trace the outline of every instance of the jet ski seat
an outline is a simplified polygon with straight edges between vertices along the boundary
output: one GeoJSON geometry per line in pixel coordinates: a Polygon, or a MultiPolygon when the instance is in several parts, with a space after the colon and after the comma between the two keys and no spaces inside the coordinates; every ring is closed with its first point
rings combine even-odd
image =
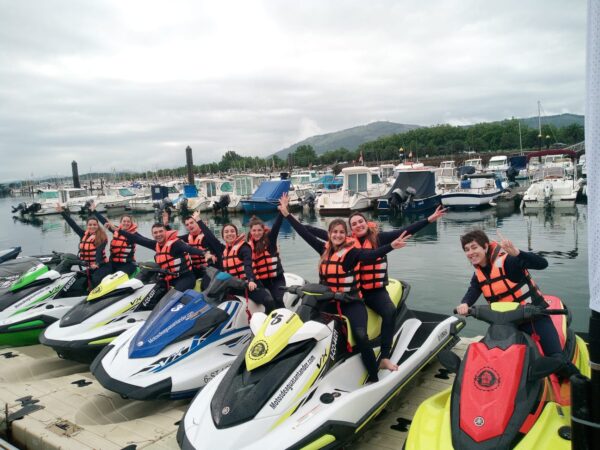
{"type": "MultiPolygon", "coordinates": [[[[381,333],[381,327],[382,321],[381,316],[370,308],[366,307],[368,315],[367,332],[370,341],[377,339],[381,333]]],[[[386,288],[395,307],[397,308],[404,297],[404,286],[399,280],[390,279],[386,288]]],[[[348,318],[343,316],[346,323],[349,343],[353,348],[356,344],[352,332],[348,318]]]]}

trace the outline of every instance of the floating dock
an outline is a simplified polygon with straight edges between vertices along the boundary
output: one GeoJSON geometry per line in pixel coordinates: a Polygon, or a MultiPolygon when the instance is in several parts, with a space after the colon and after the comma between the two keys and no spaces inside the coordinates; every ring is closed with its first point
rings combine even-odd
{"type": "MultiPolygon", "coordinates": [[[[176,430],[190,401],[160,401],[144,402],[126,399],[103,388],[90,373],[88,366],[58,358],[52,349],[40,345],[0,349],[0,434],[21,449],[52,450],[56,449],[149,450],[177,449],[176,430]]],[[[428,397],[451,386],[453,377],[435,361],[424,370],[385,409],[351,447],[358,450],[376,449],[387,450],[402,448],[413,416],[419,404],[428,397]]],[[[462,356],[468,344],[480,338],[462,338],[453,351],[462,356]]],[[[4,446],[0,439],[0,449],[9,448],[4,446]]]]}

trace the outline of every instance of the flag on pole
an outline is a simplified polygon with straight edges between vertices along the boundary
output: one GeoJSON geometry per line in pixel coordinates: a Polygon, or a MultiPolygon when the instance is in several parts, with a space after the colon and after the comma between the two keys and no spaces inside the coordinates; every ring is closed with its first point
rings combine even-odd
{"type": "Polygon", "coordinates": [[[362,150],[361,150],[358,160],[359,163],[362,164],[364,163],[363,154],[362,150]]]}

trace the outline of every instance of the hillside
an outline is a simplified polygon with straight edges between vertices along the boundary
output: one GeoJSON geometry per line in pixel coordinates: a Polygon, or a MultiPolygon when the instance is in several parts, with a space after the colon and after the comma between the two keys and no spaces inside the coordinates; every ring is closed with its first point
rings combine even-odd
{"type": "Polygon", "coordinates": [[[357,149],[359,145],[376,139],[383,136],[401,133],[421,127],[417,125],[400,124],[384,121],[380,121],[335,132],[310,137],[278,152],[274,154],[285,159],[289,153],[294,151],[298,147],[302,145],[311,145],[317,154],[321,154],[329,150],[335,150],[342,147],[352,151],[357,149]]]}
{"type": "MultiPolygon", "coordinates": [[[[549,116],[541,116],[541,125],[553,125],[559,128],[567,126],[572,124],[576,124],[584,126],[585,118],[583,115],[579,115],[567,113],[549,116]]],[[[531,117],[529,118],[524,118],[520,119],[522,125],[525,125],[531,128],[538,129],[538,117],[531,117]]]]}

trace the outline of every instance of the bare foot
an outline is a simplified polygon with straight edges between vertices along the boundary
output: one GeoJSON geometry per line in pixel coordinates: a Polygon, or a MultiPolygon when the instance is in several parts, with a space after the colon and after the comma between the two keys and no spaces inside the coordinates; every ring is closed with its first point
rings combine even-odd
{"type": "Polygon", "coordinates": [[[390,371],[396,371],[398,370],[398,366],[396,364],[392,363],[390,359],[384,358],[386,359],[381,359],[380,363],[379,364],[379,369],[386,369],[390,371]]]}

